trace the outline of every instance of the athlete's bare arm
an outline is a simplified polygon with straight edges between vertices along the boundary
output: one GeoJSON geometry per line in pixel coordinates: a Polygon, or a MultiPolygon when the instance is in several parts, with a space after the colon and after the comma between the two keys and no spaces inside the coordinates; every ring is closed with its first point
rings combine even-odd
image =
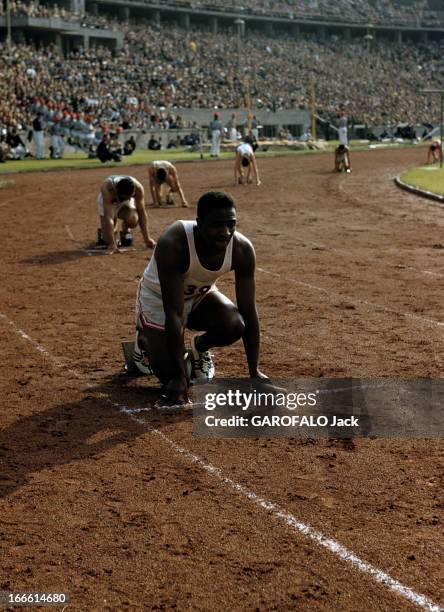
{"type": "Polygon", "coordinates": [[[177,170],[173,167],[168,173],[168,183],[171,188],[172,192],[178,192],[183,207],[189,207],[189,205],[185,198],[178,176],[177,170]]]}
{"type": "Polygon", "coordinates": [[[235,165],[234,170],[234,174],[235,184],[237,184],[238,180],[238,174],[240,179],[240,177],[242,177],[241,156],[238,152],[236,152],[235,165]]]}
{"type": "Polygon", "coordinates": [[[178,400],[188,401],[188,389],[189,383],[184,360],[184,322],[183,318],[184,302],[184,275],[189,263],[185,259],[189,259],[186,236],[182,225],[178,221],[166,231],[160,238],[155,253],[162,295],[165,318],[165,330],[167,346],[170,357],[171,368],[174,374],[167,386],[166,391],[167,400],[174,401],[178,400]]]}
{"type": "Polygon", "coordinates": [[[433,155],[432,145],[430,145],[428,149],[427,158],[427,164],[430,164],[434,156],[433,155]]]}
{"type": "Polygon", "coordinates": [[[153,206],[157,207],[161,205],[160,196],[160,186],[156,180],[156,175],[154,167],[150,166],[148,169],[148,173],[150,189],[152,198],[153,206]]]}
{"type": "Polygon", "coordinates": [[[236,299],[238,309],[243,318],[245,325],[243,340],[250,376],[254,378],[266,379],[268,377],[258,370],[260,339],[260,333],[259,322],[256,304],[255,291],[255,273],[256,261],[254,249],[251,243],[243,236],[236,234],[233,240],[237,241],[233,244],[233,269],[235,273],[236,299]]]}
{"type": "Polygon", "coordinates": [[[148,226],[148,222],[146,210],[145,205],[144,188],[140,182],[134,179],[135,187],[135,193],[134,197],[141,231],[145,244],[147,248],[154,248],[156,243],[150,236],[148,226]]]}
{"type": "Polygon", "coordinates": [[[118,252],[119,250],[117,245],[114,222],[114,216],[113,201],[114,193],[108,181],[106,181],[101,188],[101,192],[103,200],[103,204],[104,214],[101,220],[104,241],[108,244],[107,252],[111,253],[118,252]]]}
{"type": "Polygon", "coordinates": [[[339,170],[339,154],[336,149],[335,154],[335,164],[334,171],[338,172],[339,170]]]}
{"type": "Polygon", "coordinates": [[[256,181],[256,185],[259,186],[261,185],[261,181],[260,181],[258,169],[256,159],[254,154],[253,154],[250,159],[250,162],[253,168],[254,174],[255,172],[256,181]]]}

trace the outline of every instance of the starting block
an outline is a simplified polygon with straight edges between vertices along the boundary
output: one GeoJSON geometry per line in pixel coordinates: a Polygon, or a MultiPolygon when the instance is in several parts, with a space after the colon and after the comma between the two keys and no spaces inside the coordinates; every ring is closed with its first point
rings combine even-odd
{"type": "MultiPolygon", "coordinates": [[[[90,255],[107,255],[106,248],[102,247],[91,246],[91,247],[84,249],[87,254],[90,255]]],[[[138,250],[134,247],[119,247],[119,251],[122,253],[131,252],[138,250]]]]}
{"type": "Polygon", "coordinates": [[[180,208],[183,206],[174,203],[172,204],[167,204],[155,205],[151,204],[150,203],[149,208],[158,209],[167,209],[180,208]]]}
{"type": "Polygon", "coordinates": [[[135,344],[133,340],[122,341],[122,347],[125,363],[125,371],[128,375],[133,376],[143,376],[143,373],[139,370],[135,364],[133,356],[135,344]]]}

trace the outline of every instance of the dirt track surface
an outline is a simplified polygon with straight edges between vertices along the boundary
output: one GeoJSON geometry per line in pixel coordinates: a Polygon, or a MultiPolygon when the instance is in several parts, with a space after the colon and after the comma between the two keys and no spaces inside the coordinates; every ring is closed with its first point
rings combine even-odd
{"type": "MultiPolygon", "coordinates": [[[[190,413],[166,416],[147,411],[127,416],[121,408],[149,407],[156,395],[142,379],[128,382],[121,378],[120,341],[132,337],[135,290],[150,252],[142,250],[114,256],[88,256],[84,249],[95,238],[97,193],[109,170],[16,175],[16,187],[1,190],[0,218],[3,229],[3,282],[0,289],[0,321],[2,374],[0,520],[2,556],[0,590],[66,592],[71,596],[70,610],[196,609],[233,610],[410,610],[417,606],[299,533],[203,467],[196,459],[220,468],[222,475],[276,504],[420,594],[443,605],[443,445],[441,440],[357,440],[352,449],[336,441],[303,442],[295,440],[205,440],[193,438],[190,413]]],[[[327,155],[259,160],[263,187],[232,186],[233,162],[179,165],[179,173],[189,202],[211,187],[229,190],[238,202],[239,229],[254,242],[258,260],[257,291],[263,336],[261,368],[272,377],[442,377],[444,370],[443,326],[444,210],[397,189],[392,178],[408,166],[418,165],[421,152],[410,150],[354,153],[352,175],[331,174],[332,159],[327,155]]],[[[245,376],[246,370],[242,346],[215,351],[218,376],[245,376]]],[[[151,231],[155,237],[176,218],[194,218],[195,209],[150,210],[151,231]]],[[[147,185],[144,169],[119,170],[133,175],[147,185]]],[[[232,278],[218,284],[232,298],[232,278]]]]}

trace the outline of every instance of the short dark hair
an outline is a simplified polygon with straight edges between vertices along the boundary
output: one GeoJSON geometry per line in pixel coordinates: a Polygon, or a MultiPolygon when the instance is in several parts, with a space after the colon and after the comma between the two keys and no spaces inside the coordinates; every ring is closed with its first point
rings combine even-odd
{"type": "Polygon", "coordinates": [[[244,156],[243,155],[241,162],[242,166],[245,167],[249,166],[250,162],[248,157],[244,156]]]}
{"type": "Polygon", "coordinates": [[[135,186],[134,180],[130,177],[121,178],[117,184],[116,189],[119,199],[123,199],[134,196],[135,186]]]}
{"type": "Polygon", "coordinates": [[[210,211],[231,208],[237,208],[233,199],[228,193],[220,191],[208,191],[201,196],[197,205],[197,217],[203,220],[210,211]]]}
{"type": "Polygon", "coordinates": [[[162,183],[165,182],[167,175],[166,169],[160,168],[156,170],[156,179],[158,183],[162,183]]]}

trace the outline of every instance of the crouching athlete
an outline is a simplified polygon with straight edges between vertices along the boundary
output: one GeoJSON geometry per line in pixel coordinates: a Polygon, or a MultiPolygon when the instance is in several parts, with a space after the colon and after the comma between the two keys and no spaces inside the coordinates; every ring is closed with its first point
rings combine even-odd
{"type": "Polygon", "coordinates": [[[243,143],[236,148],[235,168],[234,172],[235,178],[235,183],[244,184],[244,170],[246,170],[246,181],[248,184],[252,183],[252,173],[255,177],[257,186],[261,185],[256,159],[252,146],[247,143],[243,143]]]}
{"type": "Polygon", "coordinates": [[[335,166],[334,170],[337,172],[342,172],[344,171],[350,174],[351,170],[350,157],[349,149],[345,144],[340,144],[335,150],[335,166]]]}
{"type": "Polygon", "coordinates": [[[427,164],[438,162],[442,160],[443,152],[442,145],[440,140],[433,140],[430,144],[428,149],[427,160],[427,164]]]}
{"type": "Polygon", "coordinates": [[[134,358],[136,365],[146,364],[147,357],[152,371],[163,384],[162,405],[169,406],[187,403],[190,378],[184,359],[184,332],[186,328],[201,333],[192,337],[191,344],[192,379],[196,382],[209,382],[216,373],[209,349],[230,345],[242,337],[250,378],[267,379],[258,369],[260,336],[255,297],[255,252],[249,240],[236,230],[236,208],[233,199],[227,193],[211,191],[204,194],[198,202],[196,221],[177,221],[164,231],[140,282],[136,302],[136,319],[137,331],[134,358]],[[235,272],[236,306],[218,290],[215,284],[218,278],[231,270],[235,272]]]}
{"type": "Polygon", "coordinates": [[[119,246],[131,246],[133,241],[131,229],[139,225],[146,247],[153,249],[156,243],[149,234],[147,214],[145,209],[144,190],[142,184],[133,177],[113,175],[105,179],[97,198],[97,204],[100,221],[100,226],[98,233],[97,247],[105,247],[110,255],[119,251],[119,246]],[[122,230],[119,242],[117,238],[118,220],[122,220],[122,230]]]}

